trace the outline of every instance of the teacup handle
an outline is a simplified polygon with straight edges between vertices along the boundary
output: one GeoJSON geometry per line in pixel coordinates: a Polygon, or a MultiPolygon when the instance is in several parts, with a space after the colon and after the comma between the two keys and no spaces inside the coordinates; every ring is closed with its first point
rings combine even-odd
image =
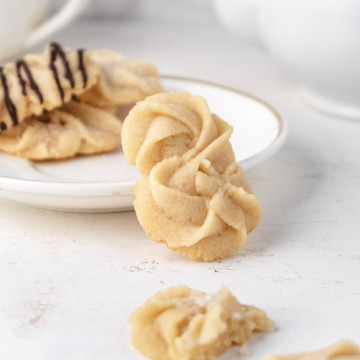
{"type": "Polygon", "coordinates": [[[64,6],[54,15],[38,27],[33,30],[28,37],[26,41],[26,47],[31,47],[46,39],[54,33],[62,28],[77,17],[84,9],[90,0],[68,0],[64,6]]]}

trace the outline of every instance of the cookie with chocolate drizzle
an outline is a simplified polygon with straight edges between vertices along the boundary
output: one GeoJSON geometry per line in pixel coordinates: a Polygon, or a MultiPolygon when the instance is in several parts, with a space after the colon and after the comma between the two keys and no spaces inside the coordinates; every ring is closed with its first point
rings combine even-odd
{"type": "Polygon", "coordinates": [[[122,121],[135,102],[162,90],[157,70],[152,64],[141,61],[131,61],[112,51],[86,51],[82,49],[75,51],[64,50],[58,43],[50,43],[43,54],[31,55],[0,68],[0,149],[8,153],[34,160],[62,159],[81,154],[90,154],[113,150],[121,146],[121,135],[122,121]]]}
{"type": "Polygon", "coordinates": [[[90,60],[90,55],[83,50],[71,51],[64,50],[58,43],[50,43],[47,47],[44,53],[28,55],[24,58],[8,64],[0,68],[0,130],[4,131],[22,122],[27,118],[33,116],[40,116],[45,110],[49,111],[59,107],[87,90],[95,84],[99,72],[99,68],[97,64],[90,60]]]}

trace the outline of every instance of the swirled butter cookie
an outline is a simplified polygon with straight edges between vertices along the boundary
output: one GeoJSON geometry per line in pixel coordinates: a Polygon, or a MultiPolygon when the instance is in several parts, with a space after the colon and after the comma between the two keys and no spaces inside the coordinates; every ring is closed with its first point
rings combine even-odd
{"type": "Polygon", "coordinates": [[[154,360],[207,360],[214,359],[222,354],[230,347],[234,345],[242,345],[256,333],[267,332],[273,329],[273,322],[266,316],[265,312],[253,306],[243,305],[239,303],[226,286],[221,287],[216,294],[207,294],[200,291],[193,290],[185,286],[176,286],[157,293],[147,301],[131,315],[130,320],[132,327],[132,345],[145,356],[154,360]]]}
{"type": "Polygon", "coordinates": [[[247,239],[247,235],[257,224],[261,217],[262,208],[244,177],[242,169],[237,163],[229,139],[233,128],[211,112],[205,100],[201,97],[183,93],[154,94],[140,102],[131,110],[124,123],[122,134],[123,150],[130,164],[136,164],[138,170],[143,176],[137,183],[135,189],[136,198],[134,205],[139,222],[152,239],[158,242],[164,242],[170,249],[175,250],[190,258],[206,261],[223,258],[237,251],[247,239]]]}
{"type": "Polygon", "coordinates": [[[293,354],[283,355],[265,355],[263,360],[360,360],[360,348],[356,345],[350,341],[343,340],[325,348],[315,351],[310,352],[293,354]]]}
{"type": "Polygon", "coordinates": [[[97,153],[112,150],[121,145],[121,133],[122,123],[117,117],[110,113],[90,105],[76,102],[69,102],[63,106],[50,112],[46,113],[39,117],[33,117],[15,127],[8,130],[3,133],[0,138],[0,149],[10,154],[34,160],[55,159],[60,159],[72,157],[76,155],[97,153]]]}

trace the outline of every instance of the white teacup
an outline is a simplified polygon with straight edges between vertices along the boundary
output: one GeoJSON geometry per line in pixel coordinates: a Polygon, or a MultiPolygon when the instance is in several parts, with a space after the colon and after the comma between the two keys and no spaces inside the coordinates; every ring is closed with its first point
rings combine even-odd
{"type": "Polygon", "coordinates": [[[354,0],[224,0],[214,0],[220,18],[228,28],[242,36],[252,37],[265,45],[280,60],[299,75],[305,85],[302,93],[308,101],[319,108],[331,113],[348,117],[360,119],[360,0],[354,0]],[[244,23],[249,25],[244,28],[244,23]]]}
{"type": "Polygon", "coordinates": [[[1,0],[0,5],[0,61],[3,62],[13,57],[25,49],[34,45],[41,41],[45,40],[55,32],[66,25],[81,13],[87,4],[89,0],[68,0],[62,8],[51,18],[45,21],[44,18],[49,4],[49,0],[1,0]]]}

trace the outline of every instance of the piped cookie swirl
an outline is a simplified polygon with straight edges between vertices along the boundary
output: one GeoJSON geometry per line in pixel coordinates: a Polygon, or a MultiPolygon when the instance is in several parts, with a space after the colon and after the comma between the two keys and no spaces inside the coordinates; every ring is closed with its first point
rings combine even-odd
{"type": "Polygon", "coordinates": [[[154,95],[139,103],[131,110],[124,123],[122,134],[123,150],[130,164],[136,164],[138,170],[143,176],[137,183],[135,189],[136,198],[134,205],[139,222],[152,239],[158,242],[164,242],[170,249],[175,250],[190,258],[209,261],[226,257],[237,251],[247,239],[247,235],[257,224],[261,217],[262,209],[245,178],[241,168],[237,163],[229,140],[232,130],[231,126],[211,112],[204,98],[186,93],[167,93],[154,95]]]}

